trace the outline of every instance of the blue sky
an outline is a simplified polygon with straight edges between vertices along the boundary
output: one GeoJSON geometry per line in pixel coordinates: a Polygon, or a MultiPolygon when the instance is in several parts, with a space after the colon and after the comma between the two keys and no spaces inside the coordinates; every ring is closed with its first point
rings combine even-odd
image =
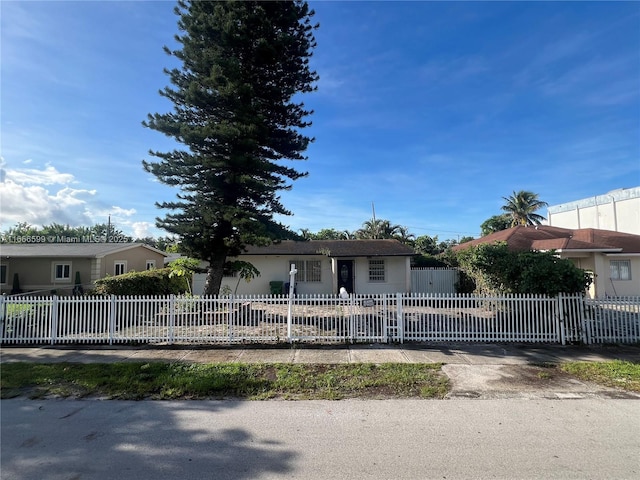
{"type": "MultiPolygon", "coordinates": [[[[312,64],[320,76],[317,92],[303,96],[306,105],[316,110],[307,133],[317,139],[308,150],[308,161],[288,164],[310,174],[281,195],[283,204],[295,214],[280,220],[292,228],[355,230],[375,212],[376,216],[407,227],[412,234],[438,236],[441,240],[479,234],[481,222],[500,212],[503,199],[515,190],[532,190],[551,206],[640,184],[640,2],[310,2],[320,26],[312,64]]],[[[149,149],[171,149],[170,140],[140,124],[150,112],[167,112],[172,106],[156,92],[169,83],[162,70],[175,64],[162,50],[177,32],[172,2],[61,2],[1,1],[1,122],[0,231],[23,221],[33,224],[66,223],[76,226],[107,222],[109,215],[118,228],[135,236],[165,236],[154,224],[155,217],[164,214],[153,203],[173,199],[176,191],[159,183],[140,166],[149,149]]]]}

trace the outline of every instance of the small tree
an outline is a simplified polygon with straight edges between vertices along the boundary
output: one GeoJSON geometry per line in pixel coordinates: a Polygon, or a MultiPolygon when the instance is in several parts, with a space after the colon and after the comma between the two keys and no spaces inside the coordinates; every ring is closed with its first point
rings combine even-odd
{"type": "Polygon", "coordinates": [[[199,262],[197,259],[189,258],[179,258],[169,263],[168,268],[170,269],[169,278],[180,277],[184,278],[186,285],[186,290],[190,295],[192,294],[191,281],[192,275],[201,270],[199,267],[199,262]]]}
{"type": "Polygon", "coordinates": [[[260,272],[254,265],[249,262],[236,260],[232,262],[227,262],[227,268],[232,272],[237,273],[238,278],[233,294],[236,295],[241,280],[245,280],[246,283],[250,283],[253,278],[260,276],[260,272]]]}
{"type": "Polygon", "coordinates": [[[495,215],[491,217],[485,221],[480,225],[481,231],[481,235],[484,236],[500,231],[508,229],[511,227],[512,221],[510,214],[502,214],[500,215],[495,215]]]}

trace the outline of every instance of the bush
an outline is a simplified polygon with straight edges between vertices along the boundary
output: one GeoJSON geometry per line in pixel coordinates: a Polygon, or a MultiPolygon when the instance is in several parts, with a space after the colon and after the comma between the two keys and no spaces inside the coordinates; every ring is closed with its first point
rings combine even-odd
{"type": "Polygon", "coordinates": [[[540,252],[534,251],[518,252],[510,251],[505,242],[492,244],[482,244],[459,251],[456,256],[461,269],[475,282],[475,290],[480,293],[503,293],[538,294],[554,296],[560,293],[583,293],[592,281],[590,274],[577,267],[569,260],[556,257],[554,252],[540,252]]]}
{"type": "Polygon", "coordinates": [[[187,280],[185,277],[177,276],[170,277],[171,269],[167,268],[161,269],[154,269],[141,272],[132,272],[116,276],[111,276],[95,281],[96,285],[95,294],[104,295],[158,295],[181,294],[187,290],[187,280]]]}

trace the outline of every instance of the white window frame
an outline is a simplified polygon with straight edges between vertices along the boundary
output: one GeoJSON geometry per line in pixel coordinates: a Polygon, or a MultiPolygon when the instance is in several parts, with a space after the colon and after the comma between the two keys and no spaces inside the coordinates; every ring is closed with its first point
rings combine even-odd
{"type": "Polygon", "coordinates": [[[52,262],[52,278],[54,282],[71,282],[72,266],[72,262],[52,262]],[[62,269],[62,276],[58,276],[58,270],[60,266],[62,269]],[[66,272],[68,275],[64,276],[66,272]]]}
{"type": "Polygon", "coordinates": [[[384,259],[376,258],[370,258],[368,262],[368,275],[369,283],[386,283],[386,263],[384,259]]]}
{"type": "Polygon", "coordinates": [[[154,260],[146,260],[146,270],[152,270],[156,268],[156,261],[154,260]]]}
{"type": "Polygon", "coordinates": [[[322,283],[322,259],[310,259],[306,260],[300,259],[294,259],[289,261],[288,266],[289,268],[291,264],[295,264],[297,272],[296,277],[296,282],[307,283],[322,283]]]}
{"type": "Polygon", "coordinates": [[[610,260],[610,276],[611,280],[620,281],[629,281],[632,279],[631,270],[631,260],[610,260]]]}
{"type": "Polygon", "coordinates": [[[9,273],[9,269],[7,264],[0,264],[0,284],[5,285],[9,284],[8,283],[9,273]],[[1,272],[2,269],[4,269],[4,281],[2,281],[2,277],[1,272]]]}
{"type": "Polygon", "coordinates": [[[114,267],[113,271],[115,276],[127,273],[127,261],[125,260],[118,260],[114,261],[114,267]],[[122,272],[118,273],[118,267],[122,265],[122,272]]]}

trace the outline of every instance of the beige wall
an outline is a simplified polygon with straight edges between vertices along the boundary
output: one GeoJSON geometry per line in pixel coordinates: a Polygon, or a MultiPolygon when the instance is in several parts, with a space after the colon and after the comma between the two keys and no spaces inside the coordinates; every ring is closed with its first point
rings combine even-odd
{"type": "Polygon", "coordinates": [[[20,287],[23,292],[38,292],[43,295],[48,295],[53,290],[62,295],[71,293],[75,283],[76,272],[80,272],[80,278],[83,285],[90,284],[91,260],[82,258],[45,258],[11,258],[2,260],[2,264],[7,266],[7,283],[0,286],[2,293],[10,293],[12,289],[14,273],[18,273],[20,287]],[[70,264],[70,280],[56,280],[54,270],[56,264],[70,264]]]}
{"type": "MultiPolygon", "coordinates": [[[[594,281],[587,291],[591,298],[599,298],[621,296],[640,296],[640,256],[608,255],[596,253],[588,256],[576,257],[567,257],[578,267],[594,273],[594,281]],[[631,265],[631,280],[612,280],[610,272],[610,260],[629,260],[631,265]]],[[[562,258],[567,258],[565,254],[562,258]]]]}
{"type": "Polygon", "coordinates": [[[608,255],[603,258],[605,276],[605,296],[640,296],[640,256],[608,255]],[[612,280],[610,277],[610,260],[629,260],[631,267],[631,280],[612,280]]]}
{"type": "Polygon", "coordinates": [[[133,248],[120,252],[107,255],[101,259],[100,266],[100,278],[110,275],[115,275],[115,264],[118,262],[125,262],[126,266],[125,273],[136,271],[138,272],[146,270],[146,261],[155,261],[156,268],[163,268],[164,258],[162,254],[154,252],[145,248],[133,248]]]}
{"type": "Polygon", "coordinates": [[[23,292],[38,292],[43,295],[49,295],[53,289],[60,295],[71,294],[75,283],[76,272],[80,272],[80,280],[85,290],[92,287],[95,280],[114,274],[114,266],[116,261],[125,261],[127,266],[127,272],[145,270],[147,260],[155,260],[156,268],[163,268],[163,255],[142,247],[137,247],[101,258],[61,257],[3,258],[0,263],[7,266],[7,280],[5,284],[0,285],[0,292],[9,294],[12,290],[14,273],[18,273],[20,283],[20,287],[23,292]],[[69,280],[55,280],[54,269],[55,264],[69,264],[71,274],[69,280]]]}

